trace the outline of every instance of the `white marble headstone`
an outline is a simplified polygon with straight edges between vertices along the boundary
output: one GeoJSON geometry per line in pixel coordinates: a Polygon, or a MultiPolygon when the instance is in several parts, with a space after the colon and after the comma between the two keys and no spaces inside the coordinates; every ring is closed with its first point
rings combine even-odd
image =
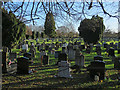
{"type": "Polygon", "coordinates": [[[58,77],[61,77],[72,78],[71,74],[70,73],[70,67],[69,69],[70,65],[67,61],[62,61],[58,63],[59,68],[58,73],[58,77]]]}

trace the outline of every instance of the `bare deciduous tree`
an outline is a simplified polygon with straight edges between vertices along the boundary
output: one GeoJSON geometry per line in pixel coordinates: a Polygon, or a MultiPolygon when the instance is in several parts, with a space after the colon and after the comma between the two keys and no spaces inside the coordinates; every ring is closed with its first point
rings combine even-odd
{"type": "Polygon", "coordinates": [[[40,0],[36,2],[35,0],[32,2],[30,2],[30,0],[27,2],[25,2],[25,0],[22,1],[24,2],[18,2],[20,3],[14,2],[13,2],[10,0],[8,1],[10,2],[6,2],[2,1],[3,3],[3,7],[7,9],[9,10],[7,11],[11,11],[17,15],[17,17],[25,22],[29,22],[32,21],[34,25],[35,24],[35,20],[38,19],[45,19],[45,14],[49,12],[52,12],[55,18],[55,20],[61,20],[63,21],[64,19],[65,21],[68,16],[73,19],[76,20],[81,20],[82,18],[86,18],[86,16],[91,16],[95,14],[102,13],[105,15],[108,15],[110,17],[118,18],[117,12],[118,8],[116,10],[112,10],[111,12],[104,7],[108,7],[108,8],[116,6],[117,7],[115,2],[109,2],[108,4],[104,2],[101,0],[96,0],[96,2],[92,2],[94,1],[92,0],[89,2],[87,0],[83,0],[83,2],[57,2],[57,0],[53,2],[47,2],[48,0],[45,2],[41,2],[41,0],[40,0]],[[91,15],[90,10],[95,10],[96,12],[97,13],[92,13],[91,15]],[[24,20],[22,19],[28,17],[29,15],[29,20],[24,20]]]}

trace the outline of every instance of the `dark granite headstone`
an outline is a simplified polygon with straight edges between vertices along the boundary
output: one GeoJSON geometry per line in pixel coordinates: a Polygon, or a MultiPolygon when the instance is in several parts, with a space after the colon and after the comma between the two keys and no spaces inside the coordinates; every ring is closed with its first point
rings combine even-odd
{"type": "Polygon", "coordinates": [[[43,65],[49,64],[49,59],[48,55],[44,55],[43,58],[43,65]]]}
{"type": "Polygon", "coordinates": [[[108,44],[106,42],[104,45],[104,48],[107,48],[108,46],[108,44]]]}
{"type": "Polygon", "coordinates": [[[120,57],[118,58],[119,57],[115,57],[114,62],[114,67],[115,69],[120,70],[120,57]]]}
{"type": "Polygon", "coordinates": [[[99,76],[99,80],[104,80],[105,74],[105,62],[98,60],[92,62],[91,63],[87,68],[87,69],[89,72],[90,77],[93,79],[95,78],[95,75],[99,76]]]}
{"type": "Polygon", "coordinates": [[[28,74],[29,72],[29,58],[25,57],[20,57],[22,58],[18,58],[17,61],[17,74],[28,74]]]}
{"type": "Polygon", "coordinates": [[[120,49],[118,49],[118,54],[120,54],[120,49]]]}
{"type": "Polygon", "coordinates": [[[2,52],[2,73],[7,73],[7,67],[6,56],[6,52],[2,52]]]}
{"type": "Polygon", "coordinates": [[[67,61],[67,54],[65,53],[60,53],[58,56],[58,62],[63,61],[67,61]]]}
{"type": "Polygon", "coordinates": [[[108,52],[109,54],[109,56],[115,56],[115,53],[113,48],[110,48],[108,52]]]}

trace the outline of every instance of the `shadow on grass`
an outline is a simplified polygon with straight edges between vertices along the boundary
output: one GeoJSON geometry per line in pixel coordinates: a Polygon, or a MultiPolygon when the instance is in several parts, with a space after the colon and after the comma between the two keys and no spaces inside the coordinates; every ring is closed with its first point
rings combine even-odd
{"type": "Polygon", "coordinates": [[[91,80],[86,76],[86,73],[82,74],[77,74],[77,77],[72,79],[66,78],[52,77],[44,77],[41,79],[36,79],[28,80],[32,78],[31,77],[27,79],[24,79],[24,81],[19,81],[15,83],[11,82],[13,83],[9,82],[9,84],[3,84],[3,87],[10,87],[8,86],[15,88],[13,87],[18,87],[24,84],[26,85],[24,86],[28,86],[27,87],[34,84],[36,85],[34,86],[40,88],[38,87],[46,88],[54,88],[61,87],[59,88],[66,87],[73,87],[74,85],[78,85],[80,87],[79,85],[82,83],[87,83],[91,80]]]}
{"type": "Polygon", "coordinates": [[[96,85],[92,85],[85,88],[108,88],[112,87],[116,88],[117,85],[120,85],[120,83],[117,81],[113,82],[112,81],[108,82],[99,83],[96,85]]]}

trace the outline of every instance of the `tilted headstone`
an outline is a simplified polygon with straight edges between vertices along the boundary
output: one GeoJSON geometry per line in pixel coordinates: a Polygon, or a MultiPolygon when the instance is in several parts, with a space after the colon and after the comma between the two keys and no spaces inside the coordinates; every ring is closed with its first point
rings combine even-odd
{"type": "Polygon", "coordinates": [[[72,77],[70,73],[70,67],[69,69],[70,65],[67,61],[62,61],[58,63],[59,68],[58,71],[58,77],[73,78],[72,77]]]}

